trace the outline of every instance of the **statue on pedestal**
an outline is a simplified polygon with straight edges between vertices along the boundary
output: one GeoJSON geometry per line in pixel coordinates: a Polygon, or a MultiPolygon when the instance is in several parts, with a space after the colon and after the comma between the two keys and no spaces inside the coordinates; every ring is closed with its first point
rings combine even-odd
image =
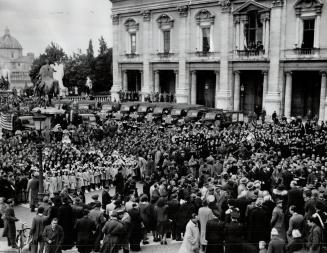
{"type": "Polygon", "coordinates": [[[49,65],[49,61],[47,60],[46,59],[45,63],[40,69],[37,82],[34,90],[36,95],[40,97],[45,97],[46,102],[51,105],[51,99],[53,96],[57,96],[59,93],[59,82],[53,78],[53,77],[55,70],[52,66],[49,65]]]}

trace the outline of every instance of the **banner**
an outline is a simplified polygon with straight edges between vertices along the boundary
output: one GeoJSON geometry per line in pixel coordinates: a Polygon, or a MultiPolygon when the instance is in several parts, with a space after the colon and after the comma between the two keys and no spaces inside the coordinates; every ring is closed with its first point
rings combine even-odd
{"type": "Polygon", "coordinates": [[[13,115],[9,113],[5,113],[1,112],[0,122],[0,126],[3,130],[4,129],[11,131],[13,130],[13,115]]]}

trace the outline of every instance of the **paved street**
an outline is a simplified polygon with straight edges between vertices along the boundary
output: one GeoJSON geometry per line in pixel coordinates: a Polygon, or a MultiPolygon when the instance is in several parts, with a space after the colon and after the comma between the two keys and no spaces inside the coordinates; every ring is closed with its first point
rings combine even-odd
{"type": "MultiPolygon", "coordinates": [[[[163,246],[158,243],[152,242],[152,235],[151,237],[150,244],[145,246],[141,246],[142,252],[151,253],[153,252],[158,253],[165,253],[170,252],[172,253],[177,252],[181,243],[176,241],[168,240],[168,245],[163,246]]],[[[36,213],[31,213],[29,207],[28,209],[28,204],[24,204],[15,207],[15,212],[16,216],[21,220],[16,223],[16,228],[22,227],[22,223],[25,223],[27,227],[31,227],[31,222],[36,213]]],[[[7,252],[18,252],[7,247],[7,243],[5,238],[0,237],[0,253],[7,252]]],[[[102,190],[86,193],[86,203],[90,202],[91,196],[95,194],[99,194],[101,201],[101,196],[102,190]]],[[[142,188],[142,184],[136,184],[140,194],[142,188]]],[[[75,250],[63,251],[67,253],[73,252],[77,252],[76,248],[75,250]]],[[[111,189],[109,194],[114,195],[114,189],[111,189]]],[[[0,229],[0,235],[2,235],[2,229],[0,229]]]]}

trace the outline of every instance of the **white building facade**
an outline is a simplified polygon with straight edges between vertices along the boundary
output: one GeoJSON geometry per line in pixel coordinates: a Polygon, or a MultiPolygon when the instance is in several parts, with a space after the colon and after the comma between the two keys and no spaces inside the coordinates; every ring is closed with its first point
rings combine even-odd
{"type": "Polygon", "coordinates": [[[113,97],[118,100],[118,91],[140,91],[143,98],[152,92],[167,93],[174,93],[178,103],[202,104],[207,106],[229,110],[241,110],[247,112],[265,109],[270,116],[274,111],[287,117],[301,115],[316,115],[322,120],[327,120],[326,92],[327,52],[327,31],[324,27],[327,23],[327,6],[320,0],[222,0],[218,1],[208,0],[142,0],[112,0],[113,42],[113,85],[111,91],[113,97]]]}

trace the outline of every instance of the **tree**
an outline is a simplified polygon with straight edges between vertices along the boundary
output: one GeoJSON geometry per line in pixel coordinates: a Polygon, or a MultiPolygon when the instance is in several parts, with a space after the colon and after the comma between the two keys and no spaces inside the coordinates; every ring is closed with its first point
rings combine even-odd
{"type": "Polygon", "coordinates": [[[107,45],[103,37],[102,36],[99,40],[99,54],[95,59],[94,69],[94,73],[93,88],[95,92],[108,91],[109,91],[112,85],[112,49],[107,47],[107,45]]]}
{"type": "Polygon", "coordinates": [[[99,57],[100,55],[104,55],[108,52],[108,48],[106,43],[102,35],[99,40],[99,57]]]}
{"type": "Polygon", "coordinates": [[[90,59],[94,59],[94,53],[92,40],[90,38],[89,43],[89,45],[87,51],[87,57],[90,59]]]}
{"type": "Polygon", "coordinates": [[[46,60],[49,60],[50,64],[52,63],[59,62],[64,62],[67,58],[67,56],[63,49],[57,44],[53,42],[52,42],[46,48],[44,53],[34,60],[29,74],[32,82],[35,84],[37,81],[40,68],[44,65],[46,60]]]}

